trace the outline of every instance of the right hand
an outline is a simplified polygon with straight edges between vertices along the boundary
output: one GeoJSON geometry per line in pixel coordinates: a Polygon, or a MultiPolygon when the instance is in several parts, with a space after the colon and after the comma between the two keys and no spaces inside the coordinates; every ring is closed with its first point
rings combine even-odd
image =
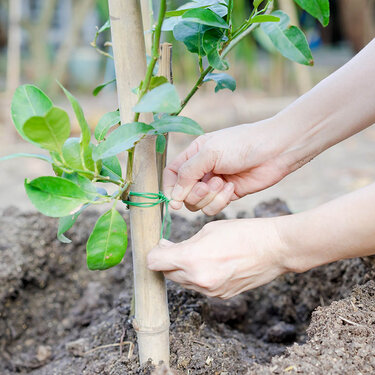
{"type": "Polygon", "coordinates": [[[189,147],[167,166],[164,171],[164,192],[171,201],[171,208],[180,209],[184,203],[187,208],[192,211],[202,210],[206,215],[215,215],[227,206],[230,202],[251,193],[257,192],[275,184],[290,172],[283,154],[289,144],[286,132],[272,119],[253,124],[246,124],[209,133],[201,136],[191,143],[189,147]]]}

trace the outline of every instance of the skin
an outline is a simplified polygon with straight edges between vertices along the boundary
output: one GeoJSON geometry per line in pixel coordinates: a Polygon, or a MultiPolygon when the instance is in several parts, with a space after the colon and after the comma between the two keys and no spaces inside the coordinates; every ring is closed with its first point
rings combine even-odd
{"type": "MultiPolygon", "coordinates": [[[[189,147],[167,166],[164,172],[164,190],[166,195],[172,199],[171,206],[177,210],[184,205],[192,211],[202,210],[206,215],[214,215],[227,206],[230,202],[273,185],[290,173],[304,165],[326,149],[375,123],[375,72],[373,67],[375,59],[375,39],[348,63],[273,118],[253,124],[246,124],[206,134],[196,139],[189,147]]],[[[286,272],[303,272],[316,266],[341,259],[375,254],[375,184],[370,186],[303,213],[275,218],[230,220],[210,223],[189,240],[176,244],[164,240],[148,254],[148,263],[150,270],[163,271],[166,277],[185,286],[210,296],[229,298],[244,291],[264,284],[286,272]]]]}

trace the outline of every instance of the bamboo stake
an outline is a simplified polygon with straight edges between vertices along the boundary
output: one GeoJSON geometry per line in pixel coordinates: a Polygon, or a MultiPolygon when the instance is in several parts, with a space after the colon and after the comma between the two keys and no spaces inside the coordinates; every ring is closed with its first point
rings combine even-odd
{"type": "MultiPolygon", "coordinates": [[[[158,243],[161,226],[161,218],[160,206],[152,208],[130,207],[135,295],[135,317],[133,325],[137,332],[140,363],[144,363],[150,358],[156,364],[162,361],[169,365],[169,319],[165,281],[162,273],[149,271],[147,267],[146,258],[149,251],[158,243]]],[[[139,0],[109,0],[110,17],[112,30],[112,37],[121,120],[123,124],[131,122],[133,117],[132,107],[136,104],[137,98],[132,92],[133,88],[138,86],[140,82],[144,77],[146,69],[145,50],[141,10],[139,0]]],[[[133,170],[133,182],[132,191],[143,192],[158,192],[158,181],[155,150],[155,137],[147,136],[136,146],[133,170]]],[[[152,121],[152,114],[142,117],[143,121],[152,121]]]]}
{"type": "Polygon", "coordinates": [[[20,82],[21,58],[21,29],[20,25],[22,10],[21,4],[21,0],[13,0],[9,2],[9,28],[8,35],[7,58],[7,70],[6,91],[13,94],[20,82]]]}
{"type": "Polygon", "coordinates": [[[153,17],[152,0],[140,0],[141,2],[142,18],[144,31],[146,54],[150,56],[151,54],[151,50],[152,40],[151,35],[152,35],[151,31],[153,23],[153,17]]]}

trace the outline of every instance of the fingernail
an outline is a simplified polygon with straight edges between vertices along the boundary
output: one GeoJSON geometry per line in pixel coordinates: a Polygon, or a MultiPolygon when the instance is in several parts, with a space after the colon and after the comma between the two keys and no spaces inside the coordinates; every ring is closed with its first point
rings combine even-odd
{"type": "Polygon", "coordinates": [[[173,200],[175,200],[179,201],[183,200],[183,195],[184,189],[183,187],[179,185],[175,185],[175,186],[172,192],[171,196],[173,200]]]}
{"type": "Polygon", "coordinates": [[[233,190],[234,184],[231,182],[230,182],[226,184],[224,188],[225,193],[226,192],[229,192],[233,190]]]}
{"type": "Polygon", "coordinates": [[[182,202],[171,200],[170,203],[170,208],[174,209],[175,210],[179,210],[181,209],[183,204],[182,203],[182,202]]]}
{"type": "Polygon", "coordinates": [[[196,194],[200,197],[204,197],[207,193],[207,189],[204,188],[200,186],[198,186],[195,191],[196,194]]]}
{"type": "Polygon", "coordinates": [[[212,180],[214,181],[210,181],[209,186],[211,191],[216,191],[220,190],[220,189],[222,185],[221,181],[217,180],[212,180]]]}

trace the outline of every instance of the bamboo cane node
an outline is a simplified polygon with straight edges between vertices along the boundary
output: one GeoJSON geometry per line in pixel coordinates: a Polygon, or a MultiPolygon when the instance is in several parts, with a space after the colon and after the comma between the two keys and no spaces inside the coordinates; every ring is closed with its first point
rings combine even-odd
{"type": "Polygon", "coordinates": [[[138,321],[137,321],[135,317],[132,322],[134,330],[139,334],[149,334],[147,335],[154,334],[159,334],[164,332],[169,331],[170,323],[171,322],[167,321],[161,325],[159,326],[153,327],[149,327],[140,325],[138,321]]]}

